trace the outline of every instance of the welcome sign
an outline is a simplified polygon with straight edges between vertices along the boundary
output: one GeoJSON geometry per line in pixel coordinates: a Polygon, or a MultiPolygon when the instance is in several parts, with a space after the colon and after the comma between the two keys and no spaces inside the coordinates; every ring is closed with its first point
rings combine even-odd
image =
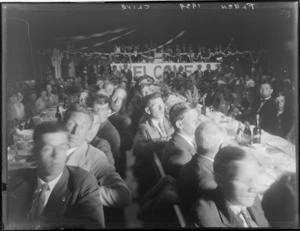
{"type": "MultiPolygon", "coordinates": [[[[163,72],[167,70],[165,69],[170,66],[171,71],[176,72],[177,72],[180,66],[182,66],[187,75],[188,76],[198,69],[197,68],[198,64],[202,65],[202,69],[200,70],[204,71],[207,69],[207,65],[209,64],[211,65],[211,69],[214,70],[218,67],[216,65],[220,63],[202,63],[198,62],[200,63],[135,63],[129,64],[129,67],[132,72],[133,76],[138,76],[148,75],[154,77],[158,79],[162,78],[163,72]]],[[[111,64],[111,68],[116,65],[118,70],[122,70],[124,64],[111,64]]]]}

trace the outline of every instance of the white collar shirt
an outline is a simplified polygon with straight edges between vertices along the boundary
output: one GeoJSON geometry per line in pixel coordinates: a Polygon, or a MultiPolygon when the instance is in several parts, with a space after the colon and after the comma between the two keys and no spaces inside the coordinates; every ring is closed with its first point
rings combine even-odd
{"type": "Polygon", "coordinates": [[[38,186],[41,186],[46,183],[48,184],[49,188],[45,193],[45,200],[44,205],[45,207],[47,203],[52,191],[53,191],[54,188],[56,184],[57,184],[61,177],[63,173],[63,171],[60,175],[51,181],[49,182],[44,182],[42,179],[38,178],[38,186]]]}

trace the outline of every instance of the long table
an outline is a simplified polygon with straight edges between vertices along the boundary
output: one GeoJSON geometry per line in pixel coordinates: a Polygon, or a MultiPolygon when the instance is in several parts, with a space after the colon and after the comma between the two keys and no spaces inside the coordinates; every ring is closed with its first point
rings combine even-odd
{"type": "MultiPolygon", "coordinates": [[[[266,189],[273,183],[279,179],[281,175],[287,172],[291,172],[295,173],[297,169],[296,162],[296,147],[291,143],[285,139],[278,136],[272,135],[262,130],[261,140],[261,144],[252,144],[246,147],[253,150],[253,154],[260,164],[262,166],[263,172],[259,179],[258,186],[259,184],[259,194],[261,198],[266,189]]],[[[236,133],[239,125],[239,121],[224,115],[220,112],[212,112],[207,108],[208,116],[204,117],[201,115],[203,120],[213,120],[217,122],[226,129],[228,137],[227,143],[230,144],[239,145],[243,146],[236,139],[236,133]]],[[[250,128],[253,136],[253,130],[254,126],[251,125],[250,128]]],[[[245,125],[241,123],[243,130],[245,125]]]]}
{"type": "MultiPolygon", "coordinates": [[[[263,168],[263,173],[259,180],[259,193],[261,197],[266,189],[284,173],[287,172],[296,172],[296,147],[288,141],[278,136],[272,135],[262,130],[261,143],[247,147],[253,149],[255,156],[263,168]]],[[[8,171],[11,171],[22,168],[33,168],[37,166],[30,150],[19,150],[15,143],[14,145],[8,148],[8,171]]],[[[199,115],[202,121],[209,120],[213,120],[217,122],[227,130],[228,138],[227,142],[232,144],[239,145],[235,138],[235,137],[239,122],[218,112],[211,112],[207,107],[207,116],[199,115]]],[[[55,116],[56,108],[49,108],[46,112],[42,117],[43,117],[42,121],[50,121],[56,120],[55,116]]],[[[31,142],[33,138],[29,136],[25,137],[27,142],[31,142]]],[[[253,126],[251,126],[252,132],[253,135],[253,126]]],[[[201,107],[197,109],[201,109],[201,107]]]]}

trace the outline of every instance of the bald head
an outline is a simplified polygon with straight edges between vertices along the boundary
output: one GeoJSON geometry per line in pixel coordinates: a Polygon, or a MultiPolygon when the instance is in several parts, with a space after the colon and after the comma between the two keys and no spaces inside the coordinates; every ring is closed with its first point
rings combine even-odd
{"type": "Polygon", "coordinates": [[[220,145],[227,139],[227,134],[225,129],[215,122],[211,121],[207,121],[202,123],[197,127],[197,128],[195,132],[195,141],[197,145],[197,152],[203,155],[209,155],[213,159],[215,155],[219,149],[220,145]]]}

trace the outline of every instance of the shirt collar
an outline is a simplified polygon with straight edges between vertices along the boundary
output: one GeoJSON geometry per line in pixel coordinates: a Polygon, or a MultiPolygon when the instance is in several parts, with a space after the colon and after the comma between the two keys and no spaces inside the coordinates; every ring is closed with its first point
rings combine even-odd
{"type": "Polygon", "coordinates": [[[207,159],[212,162],[214,162],[214,160],[206,156],[202,155],[201,156],[207,159]]]}
{"type": "Polygon", "coordinates": [[[38,177],[38,183],[40,186],[46,183],[49,185],[49,188],[51,192],[60,179],[63,173],[64,172],[61,172],[58,177],[57,177],[51,181],[50,182],[46,182],[41,179],[38,177]]]}
{"type": "Polygon", "coordinates": [[[242,210],[246,210],[246,207],[239,205],[235,205],[230,202],[227,200],[225,200],[230,209],[234,212],[235,215],[239,216],[239,215],[242,210]]]}
{"type": "Polygon", "coordinates": [[[72,153],[80,147],[85,144],[87,144],[87,141],[85,141],[78,147],[71,148],[67,150],[67,156],[71,155],[72,153]]]}
{"type": "Polygon", "coordinates": [[[156,119],[151,118],[152,123],[156,126],[159,126],[159,123],[163,123],[163,119],[158,120],[156,119]]]}
{"type": "Polygon", "coordinates": [[[181,136],[183,138],[193,147],[194,147],[195,139],[182,134],[178,132],[176,133],[181,136]]]}
{"type": "Polygon", "coordinates": [[[272,96],[265,98],[264,97],[263,101],[266,101],[270,99],[271,97],[272,96]]]}

